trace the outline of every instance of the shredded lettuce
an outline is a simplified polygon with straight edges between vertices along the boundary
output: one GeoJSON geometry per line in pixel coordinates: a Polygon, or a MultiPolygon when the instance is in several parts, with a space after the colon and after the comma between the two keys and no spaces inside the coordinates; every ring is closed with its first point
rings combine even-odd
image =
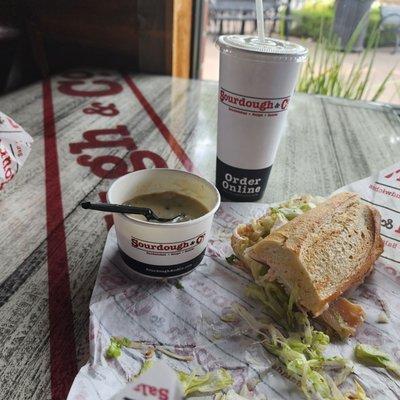
{"type": "MultiPolygon", "coordinates": [[[[321,197],[308,195],[297,195],[286,201],[279,204],[275,207],[269,208],[265,215],[250,222],[249,224],[240,226],[238,228],[241,233],[241,244],[235,249],[236,255],[241,259],[243,259],[245,251],[264,238],[272,232],[297,216],[302,214],[310,210],[326,199],[321,197]]],[[[234,259],[228,258],[227,262],[233,262],[234,259]]],[[[248,264],[247,260],[244,261],[248,264]]]]}
{"type": "Polygon", "coordinates": [[[299,208],[301,207],[286,208],[288,207],[283,207],[279,209],[279,212],[289,221],[300,215],[304,213],[303,209],[299,208]]]}
{"type": "Polygon", "coordinates": [[[226,370],[221,368],[207,373],[203,375],[199,375],[194,373],[189,374],[182,371],[177,371],[178,377],[183,387],[185,397],[195,393],[214,393],[226,388],[232,385],[233,381],[231,374],[226,370]]]}
{"type": "Polygon", "coordinates": [[[270,233],[278,229],[290,221],[285,217],[285,215],[279,211],[274,215],[276,215],[275,220],[271,228],[269,233],[270,233]]]}
{"type": "Polygon", "coordinates": [[[275,282],[264,282],[262,287],[256,284],[250,284],[246,289],[246,295],[251,298],[260,301],[265,307],[267,314],[273,318],[277,322],[283,325],[287,329],[289,326],[287,319],[285,317],[288,313],[288,306],[289,298],[282,287],[275,282]]]}
{"type": "MultiPolygon", "coordinates": [[[[297,294],[296,288],[288,295],[282,286],[275,282],[271,282],[273,275],[266,267],[250,258],[251,247],[264,237],[300,215],[314,208],[326,199],[316,196],[305,195],[293,197],[289,200],[269,209],[266,215],[245,226],[248,230],[243,229],[244,244],[239,256],[251,270],[255,283],[250,285],[246,289],[246,293],[250,298],[260,301],[264,306],[264,315],[263,319],[253,317],[243,306],[237,304],[232,307],[236,312],[260,338],[260,342],[266,350],[277,357],[282,365],[285,373],[295,380],[305,396],[309,399],[314,398],[334,400],[347,400],[338,387],[343,383],[353,369],[352,362],[341,357],[325,357],[324,352],[330,341],[329,336],[313,327],[306,313],[300,311],[295,305],[297,294]]],[[[223,400],[241,400],[237,397],[228,399],[225,394],[223,400]]]]}
{"type": "Polygon", "coordinates": [[[228,312],[221,315],[220,318],[223,322],[235,322],[237,321],[237,317],[234,313],[228,312]]]}
{"type": "Polygon", "coordinates": [[[105,354],[107,358],[117,358],[121,356],[121,346],[115,338],[111,337],[110,344],[107,349],[105,354]]]}
{"type": "Polygon", "coordinates": [[[110,344],[107,349],[105,354],[107,358],[117,358],[121,356],[121,348],[124,347],[131,347],[132,341],[129,339],[125,337],[111,337],[110,340],[110,344]]]}
{"type": "Polygon", "coordinates": [[[133,380],[138,377],[145,373],[148,370],[152,367],[154,363],[154,359],[148,359],[144,361],[139,372],[135,375],[134,375],[129,379],[132,380],[133,380]]]}
{"type": "Polygon", "coordinates": [[[193,356],[191,355],[185,355],[176,353],[166,348],[159,346],[157,346],[156,349],[160,352],[168,356],[177,360],[184,361],[191,361],[193,360],[193,356]]]}
{"type": "Polygon", "coordinates": [[[346,399],[351,400],[370,400],[367,396],[365,391],[363,387],[355,380],[354,382],[355,382],[356,389],[354,393],[350,393],[346,394],[346,399]]]}
{"type": "MultiPolygon", "coordinates": [[[[265,349],[278,358],[288,375],[298,383],[304,395],[309,399],[318,395],[321,399],[338,400],[345,400],[337,386],[343,382],[352,370],[352,363],[340,357],[324,357],[324,350],[330,341],[328,336],[322,332],[314,329],[305,313],[293,312],[293,330],[283,331],[273,323],[260,320],[251,315],[243,306],[235,304],[232,309],[249,325],[252,330],[260,336],[261,342],[265,349]],[[336,373],[334,380],[327,373],[328,370],[336,373]]],[[[253,287],[249,292],[256,298],[262,298],[265,304],[265,298],[253,287]]],[[[288,298],[286,304],[286,311],[291,308],[288,298]]]]}
{"type": "Polygon", "coordinates": [[[392,360],[389,355],[372,346],[365,344],[358,344],[355,348],[355,354],[358,361],[366,365],[386,368],[389,371],[400,377],[400,365],[392,360]]]}
{"type": "Polygon", "coordinates": [[[262,278],[267,274],[268,270],[266,266],[258,262],[255,261],[250,263],[250,267],[251,269],[252,275],[256,283],[262,281],[262,278]]]}
{"type": "Polygon", "coordinates": [[[142,343],[130,340],[129,338],[123,337],[116,337],[114,336],[110,338],[110,344],[106,350],[105,354],[107,358],[117,358],[122,355],[121,354],[121,349],[124,347],[138,349],[138,350],[143,348],[142,343]]]}

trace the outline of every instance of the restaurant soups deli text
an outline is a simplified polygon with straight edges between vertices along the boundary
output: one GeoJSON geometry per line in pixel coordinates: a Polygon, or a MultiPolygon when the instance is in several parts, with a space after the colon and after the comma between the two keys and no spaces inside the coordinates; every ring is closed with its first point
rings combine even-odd
{"type": "MultiPolygon", "coordinates": [[[[69,153],[78,155],[76,161],[79,165],[89,168],[94,175],[106,179],[115,179],[130,172],[146,168],[145,162],[149,161],[157,168],[168,168],[166,161],[159,154],[149,150],[139,149],[126,125],[120,124],[110,127],[110,118],[121,113],[115,103],[104,103],[96,101],[82,109],[82,113],[88,115],[99,115],[103,117],[107,128],[89,130],[82,132],[82,141],[69,144],[69,153]],[[114,148],[122,148],[128,151],[123,157],[108,154],[96,156],[85,153],[89,149],[114,148]],[[130,166],[127,161],[130,161],[130,166]]],[[[91,97],[96,98],[114,95],[122,92],[125,88],[117,81],[115,76],[107,72],[96,73],[85,71],[73,71],[62,74],[56,90],[68,96],[79,97],[91,97]],[[83,85],[90,83],[91,89],[83,89],[83,85]]],[[[112,225],[112,216],[108,214],[105,218],[108,230],[112,225]]],[[[99,192],[100,201],[106,202],[106,192],[99,192]]]]}

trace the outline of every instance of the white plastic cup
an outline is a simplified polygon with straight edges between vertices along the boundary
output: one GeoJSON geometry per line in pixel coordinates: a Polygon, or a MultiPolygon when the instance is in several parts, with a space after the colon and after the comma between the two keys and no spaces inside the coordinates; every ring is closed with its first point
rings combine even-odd
{"type": "Polygon", "coordinates": [[[129,270],[146,277],[157,278],[172,278],[187,274],[195,268],[202,261],[208,242],[214,215],[220,204],[220,196],[216,187],[202,177],[184,171],[171,169],[146,169],[127,174],[116,180],[111,186],[107,194],[108,202],[112,204],[121,204],[139,195],[172,191],[191,197],[202,203],[209,210],[206,214],[196,219],[179,223],[162,223],[147,221],[144,216],[113,213],[114,222],[118,244],[121,256],[129,270]]]}
{"type": "Polygon", "coordinates": [[[257,201],[263,196],[286,120],[288,107],[296,85],[300,65],[306,58],[308,50],[302,46],[282,40],[267,38],[261,43],[256,36],[236,35],[219,36],[220,60],[218,118],[217,162],[216,185],[223,198],[235,201],[257,201]]]}

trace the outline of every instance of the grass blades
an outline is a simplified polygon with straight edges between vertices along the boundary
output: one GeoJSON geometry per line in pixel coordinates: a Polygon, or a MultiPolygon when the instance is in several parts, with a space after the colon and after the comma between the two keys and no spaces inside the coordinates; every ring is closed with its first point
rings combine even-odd
{"type": "Polygon", "coordinates": [[[324,27],[322,22],[321,24],[320,34],[315,49],[309,56],[306,62],[302,67],[297,87],[297,91],[308,93],[339,97],[356,100],[368,100],[377,101],[384,91],[386,86],[396,67],[393,67],[371,95],[371,76],[375,58],[376,50],[380,37],[380,32],[377,26],[370,36],[365,48],[349,71],[345,69],[345,65],[353,44],[362,30],[356,29],[346,48],[342,51],[337,51],[338,46],[338,42],[332,33],[324,36],[324,27]]]}

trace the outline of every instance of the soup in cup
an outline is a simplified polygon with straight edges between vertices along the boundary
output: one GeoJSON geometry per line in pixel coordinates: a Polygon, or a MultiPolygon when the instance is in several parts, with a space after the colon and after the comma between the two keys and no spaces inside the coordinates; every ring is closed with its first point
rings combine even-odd
{"type": "Polygon", "coordinates": [[[193,270],[202,260],[208,243],[213,217],[220,204],[220,195],[215,186],[206,180],[194,174],[179,170],[169,169],[145,169],[126,174],[115,181],[111,186],[107,194],[109,204],[129,204],[137,206],[151,208],[160,217],[169,218],[178,214],[184,215],[171,222],[148,221],[143,215],[113,213],[114,222],[119,249],[121,256],[129,270],[146,277],[157,278],[172,278],[186,274],[193,270]]]}

